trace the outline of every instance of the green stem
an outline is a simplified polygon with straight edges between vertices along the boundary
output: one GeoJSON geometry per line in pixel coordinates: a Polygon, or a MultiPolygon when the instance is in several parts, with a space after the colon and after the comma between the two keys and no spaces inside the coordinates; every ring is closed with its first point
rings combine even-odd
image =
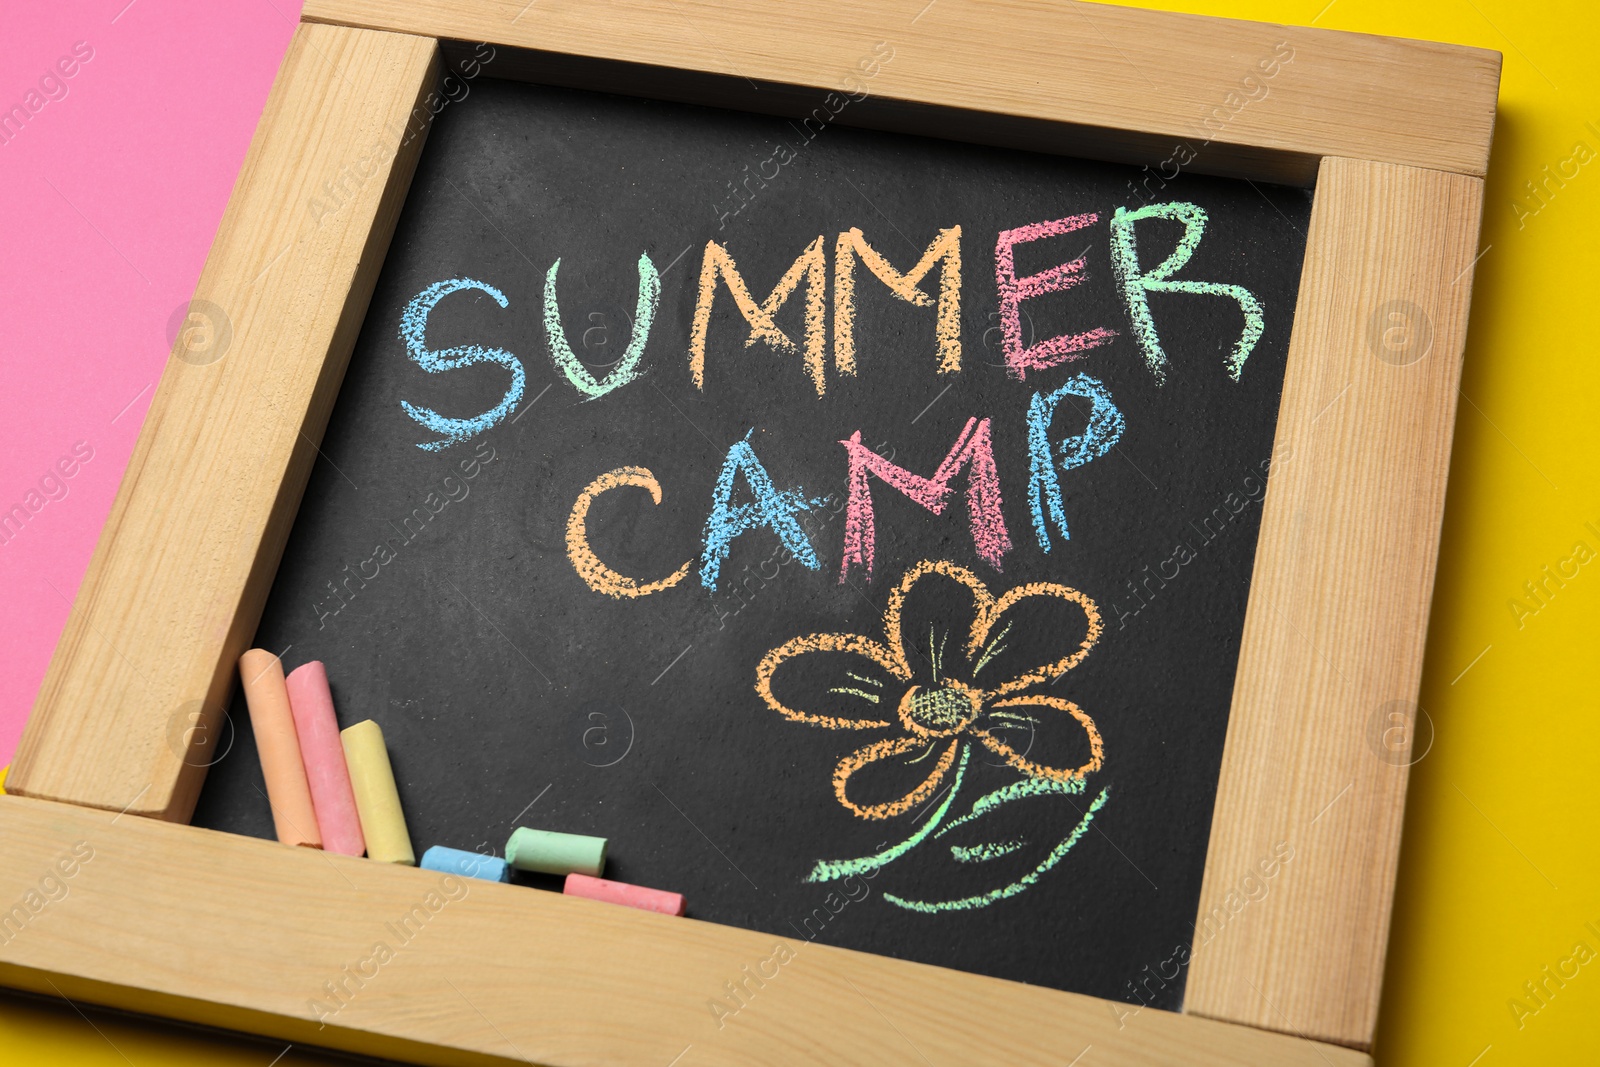
{"type": "Polygon", "coordinates": [[[948,795],[920,829],[905,840],[871,856],[848,860],[819,860],[807,877],[806,882],[824,882],[877,870],[899,858],[927,837],[939,824],[959,791],[970,750],[970,745],[963,745],[961,754],[948,795]]]}
{"type": "Polygon", "coordinates": [[[1033,870],[1017,881],[1001,888],[955,900],[932,902],[908,900],[886,891],[882,894],[885,901],[905,909],[926,914],[981,908],[1019,894],[1037,882],[1040,877],[1056,865],[1076,844],[1088,829],[1094,817],[1108,799],[1109,790],[1104,788],[1090,805],[1069,837],[1057,844],[1048,856],[1033,870]]]}

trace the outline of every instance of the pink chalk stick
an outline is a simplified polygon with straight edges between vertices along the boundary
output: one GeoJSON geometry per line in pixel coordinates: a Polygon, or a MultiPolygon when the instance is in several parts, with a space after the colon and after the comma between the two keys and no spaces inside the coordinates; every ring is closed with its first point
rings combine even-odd
{"type": "Polygon", "coordinates": [[[297,737],[314,808],[315,817],[325,851],[355,856],[364,854],[365,845],[324,663],[312,660],[287,675],[286,685],[297,737]]]}
{"type": "Polygon", "coordinates": [[[564,894],[677,916],[685,915],[686,903],[682,894],[656,890],[581,874],[575,873],[566,875],[564,894]]]}

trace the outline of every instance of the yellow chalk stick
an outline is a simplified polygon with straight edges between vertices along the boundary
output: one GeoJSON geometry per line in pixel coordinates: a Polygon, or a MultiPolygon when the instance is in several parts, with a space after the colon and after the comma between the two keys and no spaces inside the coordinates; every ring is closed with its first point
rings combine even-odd
{"type": "Polygon", "coordinates": [[[367,720],[343,729],[340,735],[345,754],[368,857],[377,861],[413,865],[416,861],[398,796],[396,785],[381,728],[375,721],[367,720]]]}
{"type": "Polygon", "coordinates": [[[276,655],[262,649],[252,649],[240,657],[239,669],[278,839],[281,843],[321,848],[320,836],[288,698],[282,664],[276,655]]]}

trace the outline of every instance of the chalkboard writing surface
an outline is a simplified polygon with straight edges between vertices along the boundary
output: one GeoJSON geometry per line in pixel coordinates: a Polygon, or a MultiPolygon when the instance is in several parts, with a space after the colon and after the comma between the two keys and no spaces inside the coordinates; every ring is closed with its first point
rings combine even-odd
{"type": "MultiPolygon", "coordinates": [[[[481,79],[436,119],[256,640],[289,662],[326,661],[343,723],[374,717],[386,731],[415,844],[496,849],[517,823],[610,837],[608,876],[686,893],[691,916],[770,932],[800,951],[811,940],[1164,1007],[1179,1005],[1259,519],[1273,436],[1310,201],[1306,192],[1150,171],[481,79]]],[[[236,729],[232,749],[210,773],[197,824],[271,836],[248,729],[236,729]]],[[[337,186],[308,207],[313,218],[338,209],[337,186]]],[[[724,994],[711,1013],[741,1011],[741,999],[724,994]]]]}

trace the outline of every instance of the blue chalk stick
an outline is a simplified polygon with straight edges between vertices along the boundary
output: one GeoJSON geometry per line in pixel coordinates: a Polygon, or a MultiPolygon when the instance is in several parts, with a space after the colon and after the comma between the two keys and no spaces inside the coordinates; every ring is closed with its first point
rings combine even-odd
{"type": "Polygon", "coordinates": [[[510,882],[510,865],[500,858],[438,845],[426,849],[419,866],[424,869],[500,882],[510,882]]]}

